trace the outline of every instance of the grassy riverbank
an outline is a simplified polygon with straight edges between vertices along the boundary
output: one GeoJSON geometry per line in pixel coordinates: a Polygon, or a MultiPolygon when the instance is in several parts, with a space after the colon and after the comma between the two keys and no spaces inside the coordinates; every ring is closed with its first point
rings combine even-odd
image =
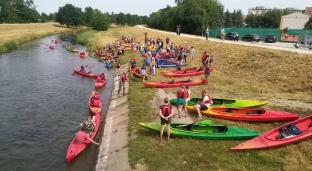
{"type": "MultiPolygon", "coordinates": [[[[43,37],[54,34],[69,32],[73,31],[73,29],[64,27],[56,23],[33,23],[29,24],[0,24],[0,53],[2,52],[6,52],[10,50],[16,49],[18,45],[25,42],[43,37]]],[[[79,28],[79,30],[84,29],[86,28],[79,28]]]]}
{"type": "MultiPolygon", "coordinates": [[[[266,100],[271,102],[266,108],[297,112],[303,116],[311,114],[312,90],[311,78],[312,74],[310,67],[312,63],[312,58],[308,55],[299,54],[262,48],[252,47],[214,42],[210,42],[151,31],[136,27],[122,27],[103,32],[97,32],[92,39],[92,48],[99,46],[106,46],[108,42],[112,42],[122,36],[129,36],[144,41],[144,32],[148,32],[148,37],[160,37],[164,40],[167,36],[175,44],[180,45],[185,41],[196,48],[196,56],[190,67],[200,66],[202,53],[205,49],[215,56],[215,71],[211,73],[210,84],[191,87],[192,95],[199,96],[201,90],[206,89],[212,97],[247,99],[257,99],[266,100]]],[[[129,129],[130,143],[129,159],[132,167],[138,167],[149,170],[249,170],[265,170],[269,171],[284,170],[311,170],[310,161],[312,154],[308,152],[312,146],[312,141],[310,140],[297,144],[272,150],[241,152],[233,152],[228,149],[244,141],[207,141],[178,138],[174,138],[169,142],[161,142],[157,139],[158,133],[140,127],[137,122],[159,121],[153,101],[157,89],[145,88],[137,78],[131,78],[130,83],[129,95],[130,113],[129,129]]],[[[283,123],[253,123],[235,122],[206,117],[204,119],[211,119],[214,123],[245,127],[264,132],[283,123]]],[[[121,59],[123,63],[127,63],[131,57],[136,57],[141,66],[143,59],[138,53],[127,53],[121,59]]],[[[171,80],[173,79],[160,76],[160,71],[166,69],[157,69],[157,74],[150,81],[171,80]]],[[[177,89],[165,89],[169,92],[175,92],[177,89]]]]}

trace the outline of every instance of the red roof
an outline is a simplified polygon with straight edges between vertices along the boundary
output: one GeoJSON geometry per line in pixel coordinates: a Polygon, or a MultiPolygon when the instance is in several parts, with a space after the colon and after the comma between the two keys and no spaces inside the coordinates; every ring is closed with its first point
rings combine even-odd
{"type": "Polygon", "coordinates": [[[305,14],[312,15],[312,7],[306,7],[305,12],[305,14]]]}

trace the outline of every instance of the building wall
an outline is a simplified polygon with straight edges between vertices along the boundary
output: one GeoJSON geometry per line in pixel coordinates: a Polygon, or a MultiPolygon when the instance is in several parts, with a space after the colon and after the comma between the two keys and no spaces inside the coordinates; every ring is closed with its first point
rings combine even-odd
{"type": "Polygon", "coordinates": [[[304,24],[309,20],[309,16],[283,16],[281,19],[280,29],[282,30],[283,29],[287,27],[289,28],[287,29],[302,29],[304,28],[304,24]]]}

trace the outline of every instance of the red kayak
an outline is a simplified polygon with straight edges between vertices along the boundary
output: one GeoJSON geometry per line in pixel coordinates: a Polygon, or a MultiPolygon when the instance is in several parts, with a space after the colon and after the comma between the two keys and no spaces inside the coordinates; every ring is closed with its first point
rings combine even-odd
{"type": "MultiPolygon", "coordinates": [[[[75,137],[71,142],[68,148],[66,156],[66,162],[68,163],[82,152],[91,142],[88,140],[87,140],[83,143],[75,143],[75,137]]],[[[94,140],[94,138],[99,128],[100,122],[100,113],[96,113],[94,123],[95,123],[95,127],[91,135],[90,136],[91,139],[94,140]]]]}
{"type": "Polygon", "coordinates": [[[194,80],[190,80],[192,81],[187,80],[183,81],[184,80],[177,81],[161,82],[142,82],[142,84],[143,84],[147,87],[164,88],[168,88],[179,87],[182,83],[186,86],[193,86],[207,83],[205,79],[196,79],[194,80]]]}
{"type": "Polygon", "coordinates": [[[257,137],[231,148],[231,150],[256,150],[272,148],[279,147],[299,142],[312,138],[312,115],[296,120],[264,133],[257,137]]]}
{"type": "Polygon", "coordinates": [[[53,45],[49,45],[49,46],[50,49],[54,49],[56,47],[53,45]]]}
{"type": "Polygon", "coordinates": [[[86,57],[86,53],[84,52],[80,52],[80,54],[79,54],[81,58],[85,58],[86,57]]]}
{"type": "MultiPolygon", "coordinates": [[[[201,75],[205,73],[205,71],[203,70],[198,71],[198,68],[194,67],[194,68],[187,69],[183,69],[180,71],[176,70],[170,71],[161,71],[161,74],[166,77],[181,77],[196,76],[201,75]]],[[[210,72],[212,72],[214,69],[215,68],[210,68],[210,72]]]]}
{"type": "Polygon", "coordinates": [[[292,121],[294,120],[299,119],[299,115],[292,113],[287,112],[279,111],[266,110],[261,108],[228,108],[216,107],[212,107],[207,110],[207,115],[228,120],[244,121],[255,122],[264,122],[285,121],[292,121]]]}
{"type": "MultiPolygon", "coordinates": [[[[95,88],[98,89],[102,87],[107,83],[107,79],[105,80],[101,80],[101,77],[97,77],[97,82],[95,84],[95,88]]],[[[105,74],[106,79],[107,77],[107,75],[105,74]]]]}
{"type": "Polygon", "coordinates": [[[92,74],[88,74],[84,72],[81,72],[80,69],[76,68],[73,68],[74,72],[78,73],[79,74],[84,76],[93,78],[97,78],[99,76],[97,74],[93,74],[92,72],[92,74]]]}
{"type": "Polygon", "coordinates": [[[94,105],[91,104],[91,98],[95,95],[95,91],[93,91],[90,96],[89,99],[88,103],[89,107],[90,110],[93,115],[96,115],[96,113],[101,113],[102,107],[101,98],[100,94],[96,94],[97,100],[94,100],[94,105]]]}
{"type": "Polygon", "coordinates": [[[102,53],[98,50],[94,51],[97,53],[95,54],[101,57],[105,57],[107,55],[104,53],[102,53]]]}

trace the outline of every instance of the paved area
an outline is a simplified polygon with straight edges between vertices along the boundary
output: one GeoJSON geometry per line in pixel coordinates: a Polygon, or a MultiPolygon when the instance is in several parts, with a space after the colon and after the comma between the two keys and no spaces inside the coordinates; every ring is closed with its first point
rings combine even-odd
{"type": "MultiPolygon", "coordinates": [[[[114,88],[112,93],[110,105],[107,114],[105,126],[104,131],[104,135],[102,136],[101,145],[100,144],[98,159],[96,167],[96,171],[123,171],[131,169],[128,158],[128,153],[129,149],[128,144],[129,143],[128,136],[128,125],[129,117],[128,100],[127,96],[129,87],[128,81],[124,87],[120,86],[120,76],[114,76],[114,88]]],[[[126,64],[121,67],[121,73],[128,70],[128,64],[126,64]]]]}

